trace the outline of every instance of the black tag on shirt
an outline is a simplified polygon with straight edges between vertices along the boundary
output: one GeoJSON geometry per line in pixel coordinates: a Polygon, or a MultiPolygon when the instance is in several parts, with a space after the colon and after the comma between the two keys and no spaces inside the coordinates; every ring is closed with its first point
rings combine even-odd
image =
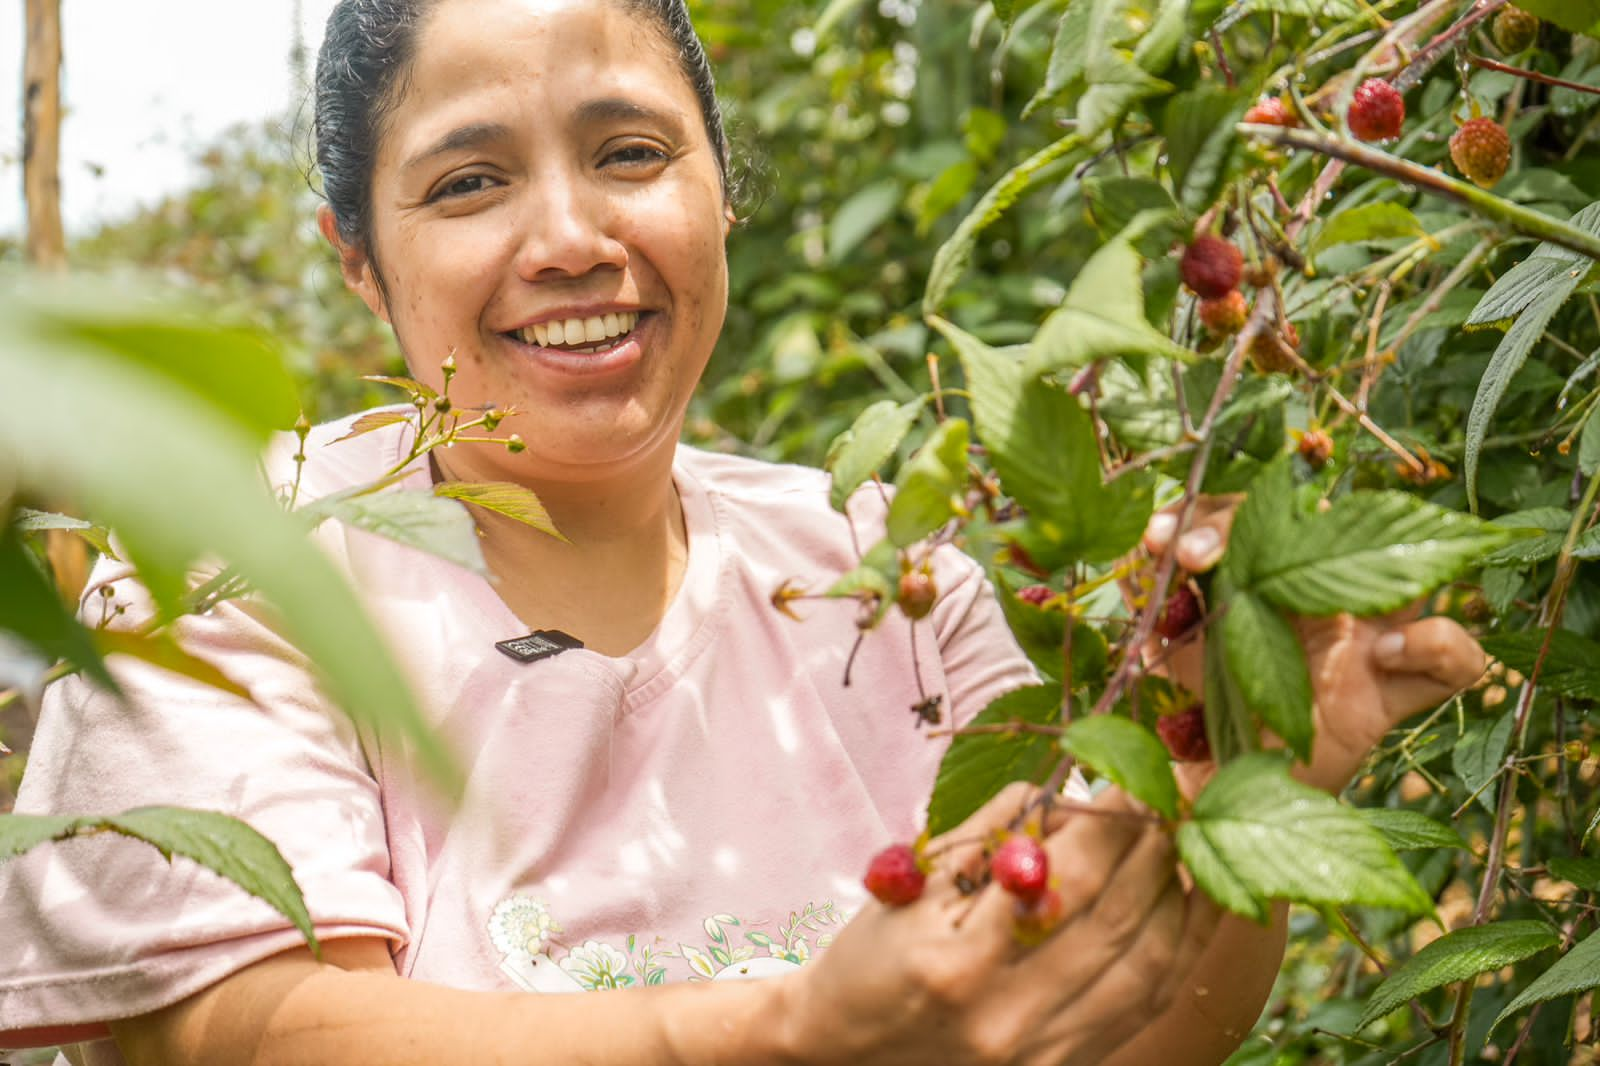
{"type": "Polygon", "coordinates": [[[581,649],[585,646],[582,641],[561,631],[548,630],[535,632],[523,637],[496,643],[495,647],[508,656],[525,664],[556,656],[568,650],[581,649]]]}

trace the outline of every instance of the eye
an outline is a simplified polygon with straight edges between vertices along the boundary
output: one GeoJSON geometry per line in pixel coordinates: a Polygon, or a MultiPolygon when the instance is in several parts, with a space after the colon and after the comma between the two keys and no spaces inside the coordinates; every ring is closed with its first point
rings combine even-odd
{"type": "Polygon", "coordinates": [[[464,197],[483,191],[488,188],[492,179],[486,174],[470,174],[454,178],[438,187],[429,197],[429,202],[445,199],[464,197]]]}
{"type": "Polygon", "coordinates": [[[651,145],[642,143],[623,146],[608,154],[603,161],[604,164],[617,164],[627,168],[645,167],[666,162],[670,157],[666,151],[651,145]]]}

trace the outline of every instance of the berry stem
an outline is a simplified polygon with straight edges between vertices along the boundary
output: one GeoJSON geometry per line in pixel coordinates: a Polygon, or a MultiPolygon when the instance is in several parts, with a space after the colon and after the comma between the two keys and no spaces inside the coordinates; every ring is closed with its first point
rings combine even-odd
{"type": "Polygon", "coordinates": [[[1304,149],[1368,169],[1461,204],[1473,211],[1518,233],[1554,244],[1600,261],[1600,238],[1563,222],[1509,201],[1428,167],[1420,166],[1364,144],[1336,137],[1276,126],[1240,125],[1241,132],[1284,146],[1304,149]]]}
{"type": "Polygon", "coordinates": [[[1569,89],[1591,95],[1600,95],[1600,87],[1561,79],[1528,69],[1505,64],[1477,54],[1468,54],[1465,58],[1468,63],[1487,70],[1508,74],[1526,80],[1569,89]]]}
{"type": "Polygon", "coordinates": [[[1394,88],[1403,93],[1418,85],[1428,72],[1454,45],[1457,40],[1479,23],[1494,14],[1506,4],[1508,0],[1478,0],[1471,11],[1437,36],[1412,57],[1411,61],[1392,81],[1394,88]]]}

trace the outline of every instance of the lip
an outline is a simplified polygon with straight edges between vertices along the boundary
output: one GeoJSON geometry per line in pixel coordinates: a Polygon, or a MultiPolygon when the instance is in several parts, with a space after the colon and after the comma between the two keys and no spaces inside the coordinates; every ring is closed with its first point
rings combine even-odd
{"type": "MultiPolygon", "coordinates": [[[[527,344],[506,333],[499,334],[499,339],[525,359],[553,373],[575,378],[596,378],[628,371],[642,361],[644,352],[643,341],[654,327],[657,315],[642,311],[638,325],[612,348],[590,354],[579,354],[559,349],[527,344]]],[[[559,319],[561,315],[552,314],[550,318],[531,320],[528,326],[559,319]]]]}
{"type": "Polygon", "coordinates": [[[617,303],[598,303],[585,305],[574,305],[551,309],[507,327],[499,332],[510,333],[555,321],[563,321],[571,319],[587,319],[593,317],[603,317],[608,314],[638,313],[642,316],[649,313],[648,310],[637,305],[629,305],[617,303]]]}

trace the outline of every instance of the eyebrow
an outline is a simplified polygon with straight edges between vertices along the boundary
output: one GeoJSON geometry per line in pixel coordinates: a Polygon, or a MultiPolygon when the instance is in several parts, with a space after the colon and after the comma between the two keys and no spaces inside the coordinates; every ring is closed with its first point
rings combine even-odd
{"type": "Polygon", "coordinates": [[[576,109],[575,118],[581,124],[598,124],[623,120],[642,120],[663,123],[681,131],[684,118],[675,110],[665,110],[653,108],[628,99],[611,97],[586,101],[576,109]]]}
{"type": "Polygon", "coordinates": [[[432,145],[407,161],[403,169],[412,169],[441,155],[462,150],[480,147],[485,144],[509,138],[512,132],[508,125],[492,123],[488,124],[474,124],[457,128],[446,134],[432,145]]]}
{"type": "MultiPolygon", "coordinates": [[[[601,124],[625,120],[642,120],[660,123],[680,132],[683,128],[683,118],[677,111],[653,108],[625,98],[610,97],[586,101],[576,109],[575,118],[580,125],[601,124]]],[[[456,128],[407,161],[402,169],[413,169],[441,155],[475,148],[512,137],[512,128],[502,123],[477,123],[456,128]]]]}

